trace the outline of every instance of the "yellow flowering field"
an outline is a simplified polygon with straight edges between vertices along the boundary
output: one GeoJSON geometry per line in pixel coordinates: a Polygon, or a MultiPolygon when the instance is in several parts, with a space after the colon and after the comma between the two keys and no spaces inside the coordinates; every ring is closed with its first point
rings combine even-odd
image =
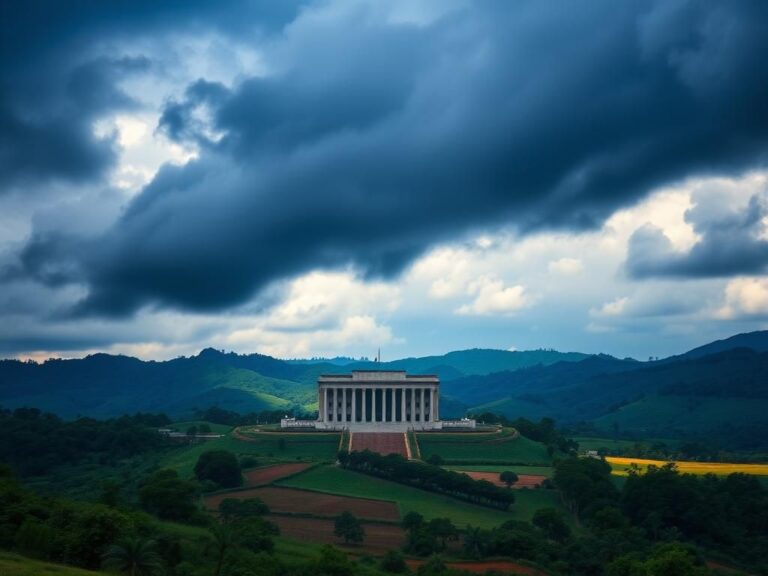
{"type": "MultiPolygon", "coordinates": [[[[702,474],[712,473],[718,475],[726,475],[737,472],[755,475],[768,476],[768,464],[715,463],[708,462],[675,461],[678,470],[683,473],[702,474]]],[[[643,470],[652,464],[659,467],[669,463],[662,460],[620,457],[606,457],[605,460],[611,465],[614,475],[627,476],[630,465],[634,463],[643,470]]]]}

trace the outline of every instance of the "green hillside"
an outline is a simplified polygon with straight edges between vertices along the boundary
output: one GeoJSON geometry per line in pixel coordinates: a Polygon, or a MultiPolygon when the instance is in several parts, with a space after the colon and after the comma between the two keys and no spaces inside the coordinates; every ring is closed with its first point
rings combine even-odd
{"type": "Polygon", "coordinates": [[[12,553],[0,551],[0,575],[5,576],[97,576],[101,574],[107,574],[104,572],[96,572],[77,568],[60,564],[56,564],[32,559],[12,553]]]}

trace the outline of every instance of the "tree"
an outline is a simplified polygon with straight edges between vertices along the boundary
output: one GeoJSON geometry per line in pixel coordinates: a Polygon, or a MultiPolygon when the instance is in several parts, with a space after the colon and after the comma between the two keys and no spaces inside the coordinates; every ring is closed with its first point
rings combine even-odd
{"type": "Polygon", "coordinates": [[[389,550],[382,559],[380,565],[382,569],[387,572],[399,574],[407,571],[407,565],[402,554],[398,551],[394,550],[389,550]]]}
{"type": "Polygon", "coordinates": [[[198,429],[196,425],[191,425],[193,426],[188,427],[186,433],[187,436],[192,437],[196,436],[198,432],[198,429]]]}
{"type": "Polygon", "coordinates": [[[152,576],[162,571],[162,560],[156,549],[155,541],[135,537],[126,539],[112,545],[103,556],[104,566],[132,576],[152,576]]]}
{"type": "Polygon", "coordinates": [[[267,506],[260,498],[237,499],[233,498],[226,498],[219,504],[219,512],[223,520],[227,522],[262,516],[270,512],[267,506]]]}
{"type": "Polygon", "coordinates": [[[424,520],[423,516],[417,512],[413,511],[409,511],[403,518],[401,522],[401,526],[407,531],[409,531],[416,527],[422,526],[424,520]]]}
{"type": "Polygon", "coordinates": [[[440,539],[441,544],[441,548],[443,551],[446,547],[448,540],[454,540],[458,539],[458,531],[449,518],[433,518],[427,525],[428,530],[437,538],[440,539]]]}
{"type": "Polygon", "coordinates": [[[198,432],[201,434],[210,434],[211,432],[211,428],[209,424],[203,423],[198,426],[198,432]]]}
{"type": "Polygon", "coordinates": [[[506,470],[500,473],[499,477],[501,481],[505,483],[508,489],[519,480],[518,475],[513,471],[506,470]]]}
{"type": "Polygon", "coordinates": [[[230,488],[242,485],[242,477],[240,464],[234,454],[225,450],[210,450],[202,453],[199,458],[195,466],[194,471],[198,480],[203,481],[209,480],[224,488],[230,488]]]}
{"type": "Polygon", "coordinates": [[[197,491],[197,486],[190,482],[180,479],[176,470],[164,469],[155,473],[140,491],[140,501],[143,507],[150,512],[165,520],[182,521],[190,521],[197,511],[194,501],[197,491]]]}
{"type": "Polygon", "coordinates": [[[543,508],[536,511],[532,519],[532,523],[543,531],[548,538],[560,542],[566,539],[570,534],[570,529],[564,520],[561,513],[557,510],[553,508],[543,508]]]}
{"type": "Polygon", "coordinates": [[[433,454],[426,460],[429,464],[437,466],[441,466],[444,462],[443,458],[438,454],[433,454]]]}
{"type": "Polygon", "coordinates": [[[345,543],[349,544],[350,542],[359,543],[363,541],[365,534],[361,523],[354,515],[347,511],[346,511],[336,518],[335,522],[334,535],[344,539],[345,543]]]}

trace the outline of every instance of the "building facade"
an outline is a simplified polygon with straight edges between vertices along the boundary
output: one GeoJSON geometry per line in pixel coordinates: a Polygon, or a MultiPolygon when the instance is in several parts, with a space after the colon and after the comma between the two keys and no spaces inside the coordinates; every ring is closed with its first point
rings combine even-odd
{"type": "Polygon", "coordinates": [[[321,375],[318,380],[318,401],[319,411],[315,429],[343,429],[377,431],[404,431],[410,429],[423,430],[440,429],[439,408],[439,379],[434,375],[407,375],[405,371],[390,371],[360,370],[349,374],[321,375]]]}

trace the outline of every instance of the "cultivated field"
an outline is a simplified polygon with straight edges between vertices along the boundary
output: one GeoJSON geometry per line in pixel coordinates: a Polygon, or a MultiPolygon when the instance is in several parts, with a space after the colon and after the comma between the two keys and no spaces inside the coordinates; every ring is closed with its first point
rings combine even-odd
{"type": "Polygon", "coordinates": [[[352,433],[352,451],[357,451],[368,450],[379,453],[383,455],[394,453],[407,457],[407,452],[405,442],[405,435],[402,433],[352,433]]]}
{"type": "Polygon", "coordinates": [[[554,472],[553,468],[548,466],[502,465],[497,464],[483,465],[476,464],[474,465],[454,465],[446,466],[445,468],[457,471],[469,471],[492,472],[498,474],[507,470],[515,472],[519,475],[536,475],[551,478],[554,472]]]}
{"type": "Polygon", "coordinates": [[[334,517],[347,510],[359,518],[374,520],[397,522],[401,519],[396,503],[383,500],[348,497],[316,492],[280,487],[269,486],[265,487],[226,492],[209,496],[204,499],[206,507],[213,510],[217,510],[221,502],[228,498],[243,499],[257,497],[264,501],[272,512],[278,513],[299,514],[334,517]]]}
{"type": "Polygon", "coordinates": [[[269,484],[278,479],[293,475],[306,469],[312,465],[311,463],[287,463],[273,465],[244,472],[245,484],[251,487],[259,486],[269,484]]]}
{"type": "Polygon", "coordinates": [[[192,476],[194,466],[202,452],[210,450],[227,450],[239,456],[250,456],[269,461],[334,461],[337,455],[340,437],[338,433],[254,433],[243,435],[243,439],[233,437],[234,432],[225,437],[193,445],[171,456],[163,466],[177,470],[182,477],[192,476]]]}
{"type": "MultiPolygon", "coordinates": [[[[497,573],[520,575],[541,576],[545,576],[545,573],[538,569],[507,560],[486,560],[484,561],[475,561],[447,562],[446,565],[450,568],[478,574],[485,574],[490,571],[497,573]]],[[[419,560],[409,559],[405,561],[411,569],[415,571],[418,567],[426,562],[425,560],[419,560]]]]}
{"type": "Polygon", "coordinates": [[[447,517],[460,526],[472,525],[487,528],[497,526],[508,520],[530,520],[536,510],[545,507],[561,508],[561,504],[554,491],[544,490],[522,490],[516,492],[516,500],[509,512],[479,506],[441,495],[332,466],[319,466],[301,474],[276,482],[281,486],[294,487],[341,495],[366,498],[377,498],[397,502],[401,515],[414,511],[420,513],[426,518],[447,517]]]}
{"type": "Polygon", "coordinates": [[[307,518],[302,518],[283,516],[270,516],[269,520],[278,525],[282,536],[300,541],[335,545],[349,551],[378,555],[382,555],[389,550],[398,549],[403,545],[405,538],[404,530],[396,525],[364,523],[365,537],[364,542],[360,545],[343,546],[343,541],[334,535],[334,521],[329,519],[307,518]]]}
{"type": "MultiPolygon", "coordinates": [[[[761,476],[768,476],[768,464],[713,463],[705,462],[675,461],[677,468],[681,473],[726,475],[737,472],[761,476]]],[[[631,465],[635,464],[643,470],[652,465],[659,467],[669,463],[665,461],[634,458],[614,457],[606,457],[606,461],[610,463],[615,475],[626,476],[631,465]]]]}
{"type": "MultiPolygon", "coordinates": [[[[497,486],[504,487],[507,485],[500,480],[499,473],[485,471],[463,470],[461,472],[476,480],[485,480],[497,486]]],[[[541,475],[526,475],[520,474],[517,481],[512,487],[513,489],[534,488],[542,483],[548,477],[541,475]]]]}
{"type": "Polygon", "coordinates": [[[437,454],[447,462],[472,464],[473,462],[485,464],[496,462],[512,464],[526,464],[548,466],[552,459],[548,454],[544,445],[521,436],[511,429],[505,429],[499,433],[417,433],[418,442],[420,447],[422,459],[426,460],[431,456],[437,454]]]}

